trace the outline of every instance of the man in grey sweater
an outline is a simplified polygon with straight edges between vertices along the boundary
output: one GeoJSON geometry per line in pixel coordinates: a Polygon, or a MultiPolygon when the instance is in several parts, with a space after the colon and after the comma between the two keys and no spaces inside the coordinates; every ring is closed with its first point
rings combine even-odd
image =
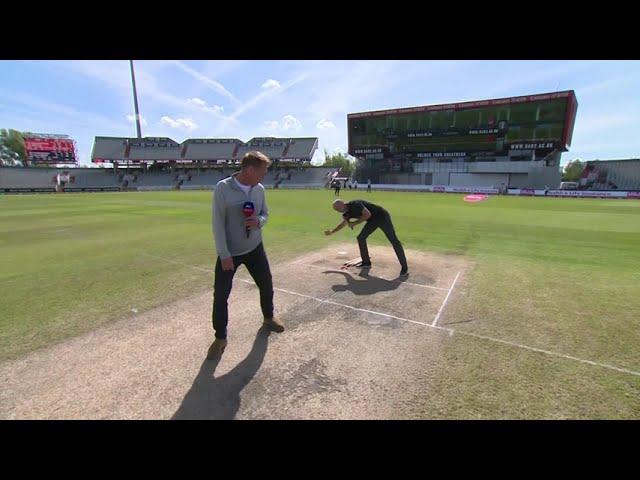
{"type": "Polygon", "coordinates": [[[207,358],[214,358],[222,354],[227,344],[228,298],[231,292],[233,277],[238,267],[243,263],[259,288],[261,309],[264,317],[264,325],[276,332],[285,331],[282,322],[274,317],[272,278],[268,261],[262,242],[261,230],[266,224],[268,217],[268,209],[265,197],[264,187],[261,183],[271,162],[268,157],[260,152],[254,151],[246,153],[242,160],[240,172],[218,182],[215,188],[212,210],[212,223],[218,257],[216,262],[214,286],[212,320],[216,338],[208,350],[207,358]]]}

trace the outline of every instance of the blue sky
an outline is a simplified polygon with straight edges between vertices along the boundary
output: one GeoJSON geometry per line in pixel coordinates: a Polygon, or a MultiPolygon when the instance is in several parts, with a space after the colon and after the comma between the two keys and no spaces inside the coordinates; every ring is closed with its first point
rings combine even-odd
{"type": "MultiPolygon", "coordinates": [[[[563,156],[563,164],[575,158],[594,159],[640,158],[640,61],[291,61],[135,61],[139,103],[143,121],[143,136],[168,136],[179,142],[190,137],[234,137],[246,141],[255,136],[319,136],[319,151],[347,151],[346,114],[352,112],[523,95],[574,89],[579,103],[572,145],[563,156]]],[[[76,140],[81,164],[88,164],[94,136],[136,136],[128,60],[30,61],[0,61],[0,127],[43,133],[67,134],[76,140]]]]}

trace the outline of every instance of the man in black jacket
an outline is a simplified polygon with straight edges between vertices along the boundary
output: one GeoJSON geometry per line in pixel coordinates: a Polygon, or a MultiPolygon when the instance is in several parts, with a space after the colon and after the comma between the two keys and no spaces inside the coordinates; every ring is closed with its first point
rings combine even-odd
{"type": "Polygon", "coordinates": [[[339,180],[333,180],[330,187],[334,189],[334,194],[335,196],[339,195],[341,187],[341,184],[339,180]]]}
{"type": "Polygon", "coordinates": [[[356,225],[363,222],[367,222],[357,237],[361,256],[361,262],[355,266],[366,268],[371,268],[371,260],[369,256],[366,240],[369,235],[375,231],[378,227],[381,228],[391,243],[401,266],[400,276],[404,276],[408,275],[408,266],[404,251],[401,243],[397,237],[395,231],[389,212],[380,206],[363,200],[353,200],[347,203],[339,199],[333,202],[333,209],[341,213],[344,220],[332,230],[326,230],[324,235],[330,235],[338,231],[347,225],[352,229],[356,225]],[[351,217],[358,220],[350,222],[351,217]]]}

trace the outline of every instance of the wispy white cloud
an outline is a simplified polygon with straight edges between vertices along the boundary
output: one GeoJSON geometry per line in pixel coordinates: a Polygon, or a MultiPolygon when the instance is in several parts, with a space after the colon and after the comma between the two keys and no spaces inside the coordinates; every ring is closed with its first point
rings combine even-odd
{"type": "Polygon", "coordinates": [[[286,84],[271,88],[260,93],[241,105],[233,112],[229,118],[229,120],[234,120],[248,111],[252,109],[269,98],[281,94],[285,92],[295,85],[303,81],[307,76],[306,74],[302,74],[285,83],[286,84]]]}
{"type": "Polygon", "coordinates": [[[241,103],[237,98],[220,83],[204,75],[196,70],[192,68],[180,61],[173,61],[173,65],[174,64],[187,73],[193,77],[200,81],[213,90],[237,104],[241,103]]]}
{"type": "Polygon", "coordinates": [[[251,61],[247,60],[208,60],[206,61],[199,62],[199,69],[204,75],[215,78],[220,78],[224,76],[228,76],[252,63],[251,61]]]}
{"type": "MultiPolygon", "coordinates": [[[[132,101],[130,70],[126,61],[72,61],[52,64],[54,68],[61,68],[66,71],[79,73],[91,79],[104,83],[122,95],[127,104],[132,101]]],[[[170,93],[160,87],[158,78],[150,71],[146,69],[147,63],[140,64],[136,63],[135,68],[136,81],[139,101],[142,111],[145,107],[146,100],[153,100],[153,108],[162,107],[170,107],[180,110],[201,110],[202,107],[170,93]]],[[[219,109],[208,108],[203,110],[228,123],[236,123],[221,114],[219,109]]]]}
{"type": "Polygon", "coordinates": [[[280,88],[281,86],[280,82],[277,81],[273,79],[268,79],[268,80],[264,82],[261,86],[261,88],[265,89],[280,88]]]}
{"type": "Polygon", "coordinates": [[[217,115],[222,115],[224,108],[218,105],[214,105],[208,106],[206,101],[196,97],[187,99],[187,103],[190,104],[195,105],[201,108],[206,111],[209,111],[217,115]]]}
{"type": "Polygon", "coordinates": [[[199,98],[189,98],[188,100],[187,98],[187,103],[191,103],[198,106],[203,107],[204,107],[207,105],[205,101],[199,98]]]}
{"type": "Polygon", "coordinates": [[[282,122],[282,129],[285,131],[289,131],[291,130],[296,131],[301,130],[302,126],[298,119],[292,115],[287,115],[283,117],[282,122]]]}
{"type": "Polygon", "coordinates": [[[270,134],[283,134],[290,135],[294,134],[302,129],[302,124],[295,116],[288,114],[283,117],[280,121],[276,120],[265,121],[263,124],[263,130],[270,134]]]}
{"type": "Polygon", "coordinates": [[[329,120],[323,118],[316,124],[316,128],[320,129],[321,130],[334,129],[335,127],[334,123],[329,120]]]}
{"type": "Polygon", "coordinates": [[[175,129],[186,130],[190,132],[197,129],[198,125],[190,118],[180,118],[174,119],[168,116],[162,116],[161,119],[161,123],[175,129]]]}

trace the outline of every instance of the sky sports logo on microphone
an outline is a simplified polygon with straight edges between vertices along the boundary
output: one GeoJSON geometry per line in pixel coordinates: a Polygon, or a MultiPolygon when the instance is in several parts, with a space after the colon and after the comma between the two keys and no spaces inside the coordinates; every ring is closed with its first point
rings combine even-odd
{"type": "MultiPolygon", "coordinates": [[[[246,219],[250,218],[254,214],[255,210],[255,207],[253,203],[254,202],[248,201],[243,204],[243,213],[246,219]]],[[[250,229],[247,225],[245,228],[247,238],[249,238],[250,234],[250,229]]]]}

